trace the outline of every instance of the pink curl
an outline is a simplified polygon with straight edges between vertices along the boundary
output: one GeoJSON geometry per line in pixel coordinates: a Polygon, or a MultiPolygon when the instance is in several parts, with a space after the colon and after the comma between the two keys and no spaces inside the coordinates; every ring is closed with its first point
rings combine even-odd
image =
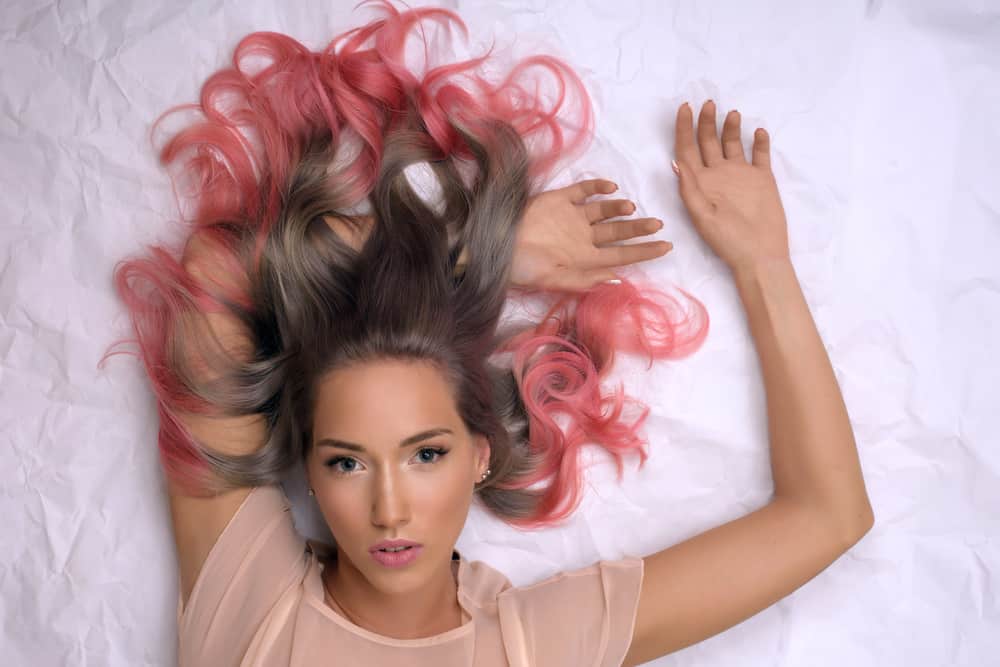
{"type": "Polygon", "coordinates": [[[170,354],[180,316],[191,312],[194,303],[201,303],[206,310],[217,310],[214,300],[191,279],[182,266],[160,247],[153,247],[151,258],[134,259],[119,264],[115,272],[115,285],[132,317],[134,338],[139,348],[138,354],[116,349],[123,341],[116,341],[101,359],[98,365],[103,365],[108,357],[118,354],[135,354],[142,362],[156,398],[160,418],[159,447],[161,462],[171,479],[185,488],[195,492],[203,487],[208,475],[208,467],[198,452],[194,440],[177,419],[176,411],[200,414],[206,413],[210,406],[189,392],[175,372],[170,354]]]}
{"type": "Polygon", "coordinates": [[[611,395],[602,394],[600,382],[610,369],[616,350],[643,354],[651,360],[684,358],[700,347],[708,333],[709,319],[704,304],[680,289],[693,306],[693,312],[684,311],[677,300],[652,288],[641,288],[624,278],[620,284],[602,284],[585,293],[561,297],[534,328],[509,338],[497,351],[513,353],[511,366],[529,417],[529,449],[542,463],[527,476],[501,484],[500,488],[525,489],[548,479],[534,516],[513,522],[525,528],[539,528],[557,523],[573,512],[581,501],[582,473],[578,465],[580,449],[589,442],[601,446],[615,460],[618,480],[622,480],[624,456],[637,453],[640,469],[647,459],[646,440],[639,434],[650,408],[626,395],[620,383],[611,395]],[[629,421],[625,416],[626,403],[639,409],[639,416],[629,421]],[[569,422],[564,430],[555,419],[559,415],[569,422]]]}

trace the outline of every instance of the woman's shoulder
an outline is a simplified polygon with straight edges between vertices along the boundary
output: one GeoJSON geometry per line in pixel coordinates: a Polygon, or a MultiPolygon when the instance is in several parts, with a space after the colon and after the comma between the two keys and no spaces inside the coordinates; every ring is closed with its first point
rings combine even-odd
{"type": "Polygon", "coordinates": [[[584,664],[607,665],[621,664],[630,644],[636,615],[644,567],[642,559],[629,557],[615,560],[601,560],[586,566],[562,570],[531,584],[506,588],[497,595],[497,612],[508,654],[525,656],[524,664],[584,664]],[[574,641],[567,643],[549,641],[550,637],[574,637],[574,641]]]}
{"type": "Polygon", "coordinates": [[[480,607],[486,607],[495,605],[498,596],[503,592],[513,587],[507,576],[487,563],[479,560],[470,561],[465,559],[456,548],[455,553],[459,555],[460,562],[459,573],[459,590],[467,599],[480,607]]]}
{"type": "Polygon", "coordinates": [[[232,656],[242,656],[247,652],[259,627],[273,614],[279,600],[285,600],[301,586],[308,569],[309,561],[304,540],[295,529],[288,499],[280,486],[262,486],[253,488],[222,532],[198,576],[187,604],[178,603],[179,664],[230,664],[232,656]]]}
{"type": "Polygon", "coordinates": [[[228,522],[212,547],[194,585],[188,605],[182,605],[182,615],[187,617],[189,608],[196,607],[217,611],[217,601],[227,594],[232,598],[235,590],[242,591],[273,589],[286,585],[296,572],[305,571],[305,540],[297,533],[291,514],[291,506],[282,488],[270,485],[254,487],[247,495],[228,522]]]}
{"type": "Polygon", "coordinates": [[[635,557],[626,557],[619,559],[603,559],[582,567],[561,570],[530,583],[514,586],[506,575],[486,562],[478,560],[470,561],[462,557],[462,587],[468,597],[483,603],[495,602],[499,598],[526,598],[554,593],[588,595],[597,587],[608,593],[609,586],[634,589],[643,577],[643,559],[635,557]]]}

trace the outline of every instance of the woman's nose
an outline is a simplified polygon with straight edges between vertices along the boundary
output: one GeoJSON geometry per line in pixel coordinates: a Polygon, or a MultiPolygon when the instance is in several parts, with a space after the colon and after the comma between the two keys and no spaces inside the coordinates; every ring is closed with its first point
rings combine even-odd
{"type": "Polygon", "coordinates": [[[409,521],[409,508],[405,496],[404,490],[397,479],[390,479],[388,475],[384,477],[378,482],[374,491],[372,502],[372,522],[377,526],[390,528],[399,525],[403,525],[409,521]]]}

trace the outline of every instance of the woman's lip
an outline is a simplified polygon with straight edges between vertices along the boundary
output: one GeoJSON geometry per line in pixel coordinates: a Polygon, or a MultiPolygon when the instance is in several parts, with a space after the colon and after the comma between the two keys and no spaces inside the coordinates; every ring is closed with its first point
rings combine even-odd
{"type": "Polygon", "coordinates": [[[387,540],[380,542],[370,549],[370,553],[382,549],[401,547],[417,547],[422,545],[413,541],[407,540],[387,540]]]}
{"type": "Polygon", "coordinates": [[[398,552],[389,552],[378,550],[374,550],[370,552],[373,560],[386,567],[394,568],[398,568],[406,566],[412,563],[419,555],[423,547],[418,545],[398,552]]]}

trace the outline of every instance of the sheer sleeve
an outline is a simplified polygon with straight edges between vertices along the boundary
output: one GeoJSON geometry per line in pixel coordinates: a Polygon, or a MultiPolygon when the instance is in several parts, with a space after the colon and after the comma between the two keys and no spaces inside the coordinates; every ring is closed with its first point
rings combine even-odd
{"type": "Polygon", "coordinates": [[[505,647],[511,667],[543,665],[550,667],[572,666],[620,667],[631,643],[643,574],[643,561],[639,557],[613,561],[601,561],[581,569],[560,573],[533,585],[507,589],[498,595],[498,608],[505,647]]]}
{"type": "Polygon", "coordinates": [[[256,632],[278,600],[303,579],[308,563],[304,540],[295,529],[288,500],[279,486],[261,486],[253,489],[228,524],[211,550],[196,580],[186,608],[178,601],[178,664],[184,667],[207,665],[218,667],[239,664],[256,632]]]}

